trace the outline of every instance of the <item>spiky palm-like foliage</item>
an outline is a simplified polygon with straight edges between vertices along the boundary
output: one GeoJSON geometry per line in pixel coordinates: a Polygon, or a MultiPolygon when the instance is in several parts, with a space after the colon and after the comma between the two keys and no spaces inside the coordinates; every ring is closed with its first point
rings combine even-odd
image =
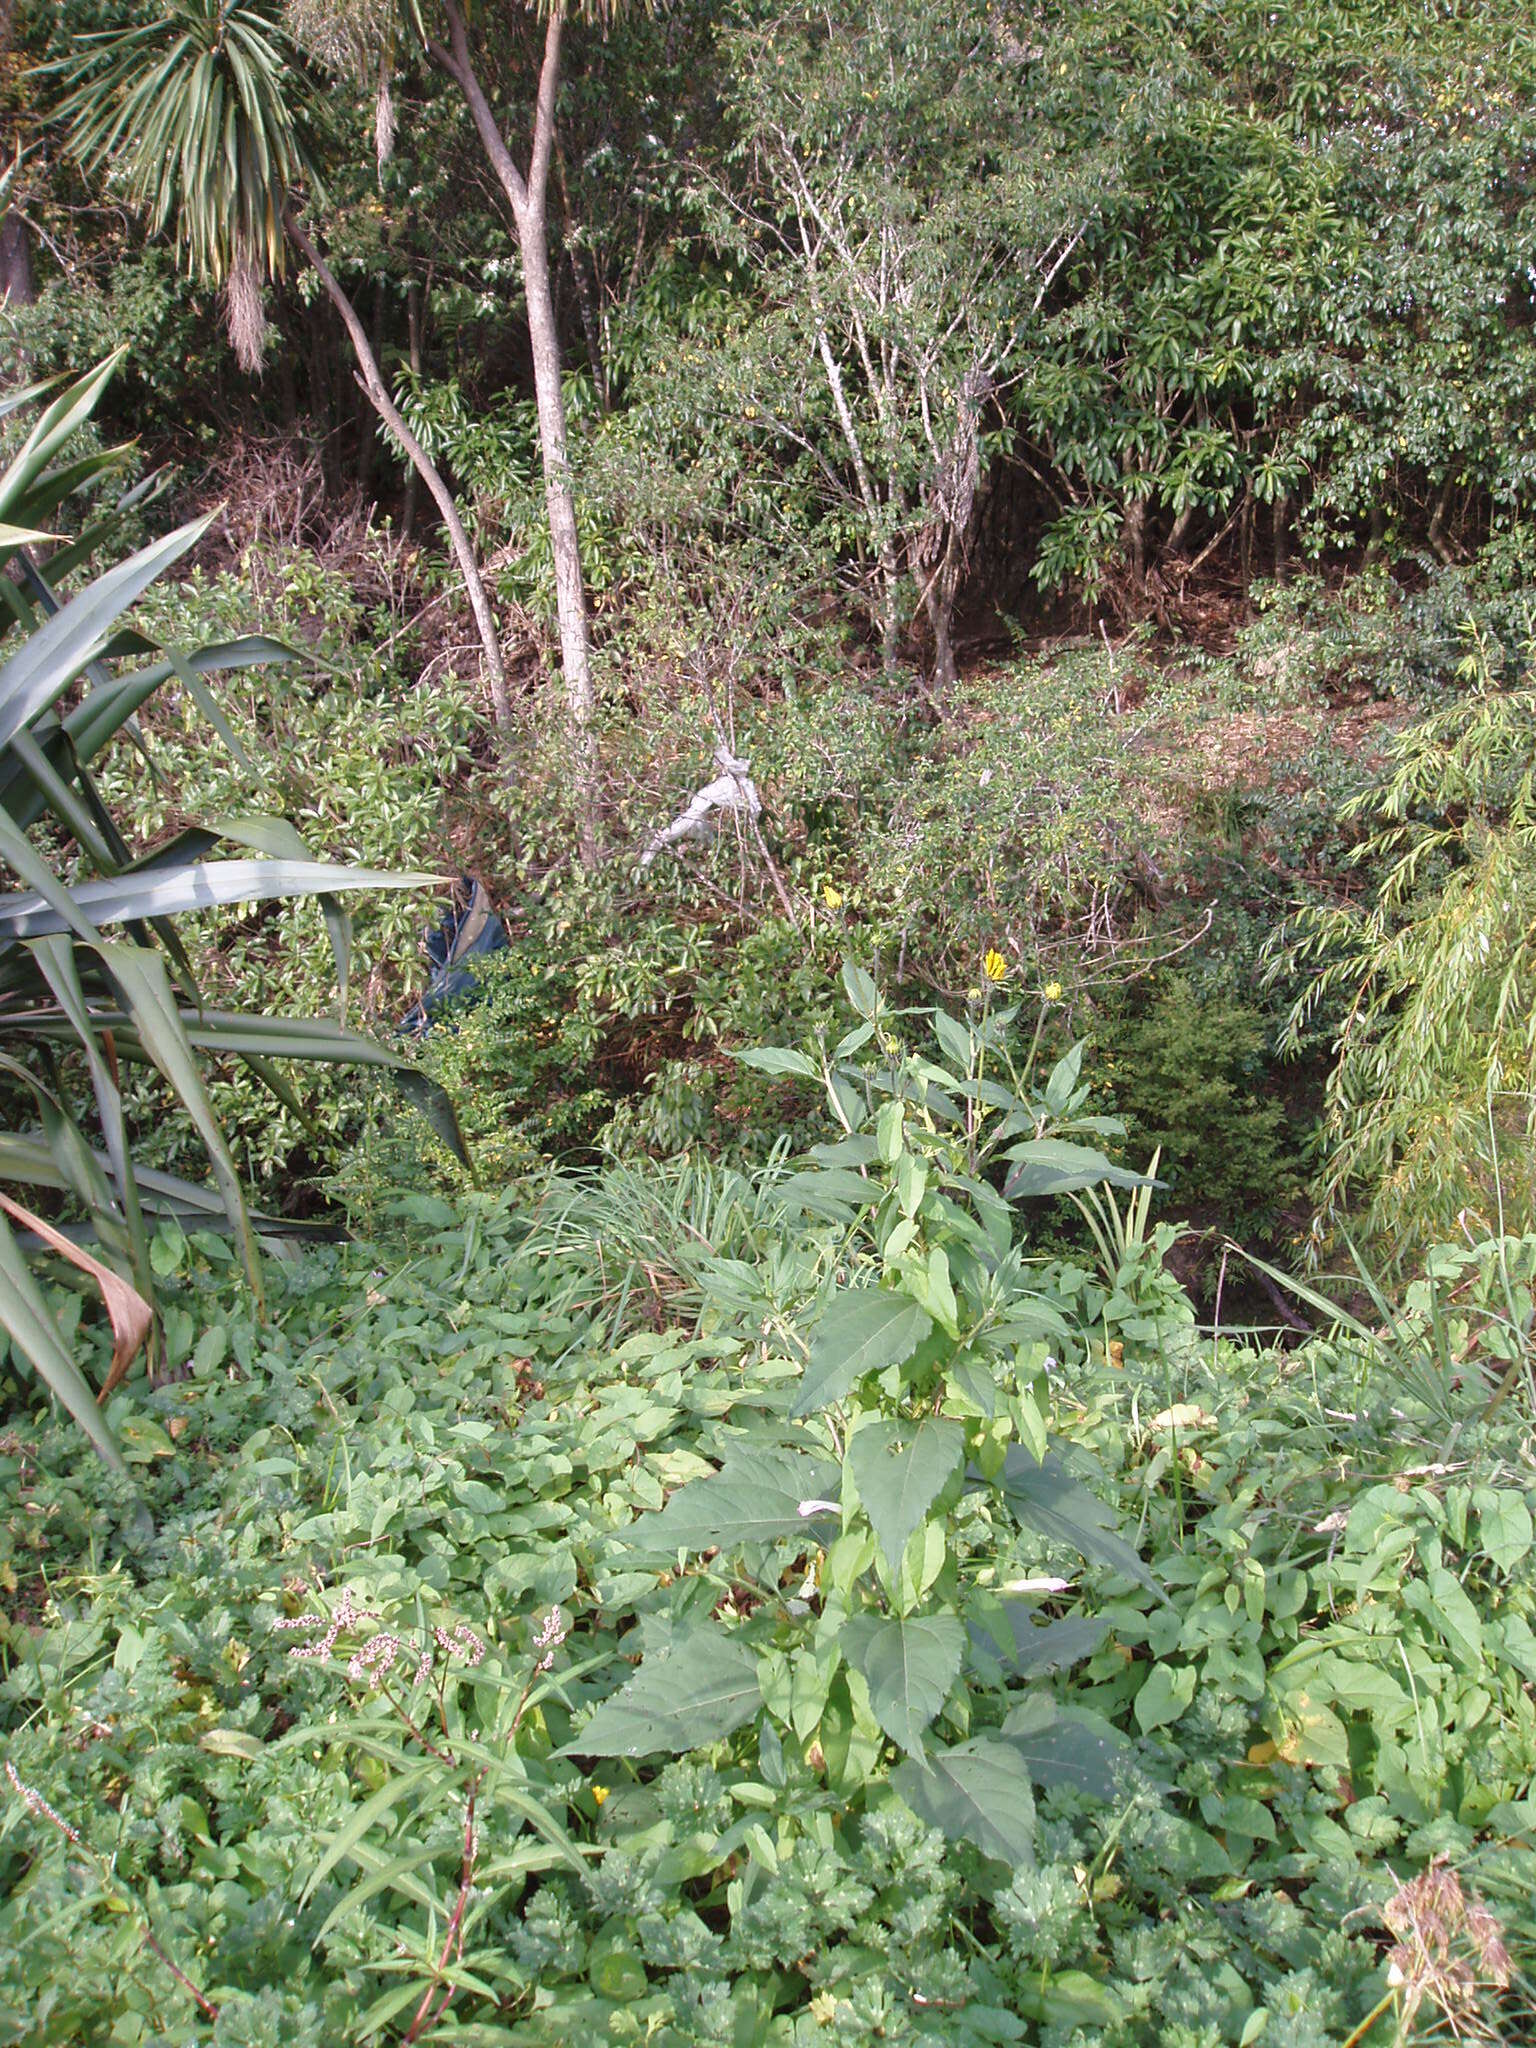
{"type": "MultiPolygon", "coordinates": [[[[456,1131],[448,1102],[385,1046],[330,1019],[217,1012],[203,1003],[173,920],[200,907],[318,895],[323,906],[344,995],[351,936],[338,891],[419,886],[434,878],[349,869],[317,860],[288,818],[260,814],[219,818],[155,847],[135,847],[106,807],[90,766],[159,688],[180,684],[233,745],[208,679],[294,655],[260,635],[196,649],[155,644],[129,623],[134,604],[196,541],[206,521],[184,526],[64,591],[64,578],[86,569],[111,526],[98,520],[38,570],[17,536],[55,526],[74,492],[110,473],[123,451],[71,455],[70,445],[115,367],[111,360],[49,403],[0,482],[0,557],[14,557],[20,578],[0,574],[0,858],[21,886],[0,893],[0,1074],[11,1102],[27,1105],[0,1134],[0,1185],[26,1190],[25,1203],[0,1192],[0,1326],[110,1460],[117,1455],[92,1391],[70,1353],[10,1224],[87,1271],[106,1299],[117,1338],[116,1374],[150,1333],[154,1288],[148,1233],[156,1217],[232,1232],[259,1299],[261,1280],[255,1237],[266,1220],[252,1215],[203,1079],[207,1059],[239,1059],[302,1115],[285,1072],[290,1062],[319,1060],[391,1070],[453,1143],[456,1131]],[[122,1083],[124,1062],[155,1067],[200,1135],[212,1172],[207,1186],[136,1166],[122,1083]]],[[[6,405],[36,401],[30,390],[6,405]]]]}
{"type": "Polygon", "coordinates": [[[73,85],[59,112],[70,125],[70,147],[88,169],[109,175],[156,233],[170,231],[190,272],[224,292],[231,338],[245,367],[258,367],[266,333],[260,293],[265,280],[283,275],[288,248],[283,213],[296,187],[317,192],[320,180],[307,135],[310,84],[304,61],[275,0],[169,0],[152,21],[84,36],[68,63],[73,85]]]}

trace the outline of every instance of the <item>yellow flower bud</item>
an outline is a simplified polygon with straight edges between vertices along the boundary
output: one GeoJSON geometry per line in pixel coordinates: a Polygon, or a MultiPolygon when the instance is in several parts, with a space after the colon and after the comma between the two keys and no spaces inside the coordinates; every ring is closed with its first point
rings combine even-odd
{"type": "Polygon", "coordinates": [[[835,910],[841,907],[844,901],[843,894],[830,884],[825,884],[822,891],[824,903],[829,910],[835,910]]]}
{"type": "Polygon", "coordinates": [[[593,1785],[590,1789],[595,1803],[600,1808],[610,1795],[610,1788],[602,1785],[593,1785]]]}
{"type": "Polygon", "coordinates": [[[1046,985],[1043,992],[1044,999],[1051,1002],[1058,1001],[1062,995],[1062,985],[1057,981],[1053,980],[1046,985]]]}
{"type": "Polygon", "coordinates": [[[984,957],[983,964],[983,972],[987,982],[996,985],[1004,982],[1008,971],[1007,962],[996,948],[989,948],[984,957]]]}

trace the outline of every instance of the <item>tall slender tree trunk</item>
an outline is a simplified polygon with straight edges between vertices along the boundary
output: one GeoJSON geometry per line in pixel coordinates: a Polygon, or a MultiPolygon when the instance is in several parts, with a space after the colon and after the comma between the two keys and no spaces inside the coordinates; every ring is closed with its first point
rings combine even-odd
{"type": "Polygon", "coordinates": [[[479,139],[512,213],[522,258],[548,521],[555,570],[557,609],[566,700],[570,718],[582,860],[595,861],[597,793],[592,727],[594,706],[588,618],[573,486],[568,455],[559,340],[548,261],[548,192],[560,61],[562,12],[558,3],[549,16],[537,92],[532,145],[526,177],[512,156],[473,66],[460,0],[444,0],[451,33],[448,46],[429,38],[428,51],[463,94],[479,139]]]}
{"type": "MultiPolygon", "coordinates": [[[[419,379],[422,367],[422,339],[423,317],[422,294],[413,279],[407,286],[408,359],[413,376],[419,379]]],[[[415,523],[418,474],[413,464],[406,478],[406,491],[402,516],[402,536],[407,539],[413,536],[415,523]]]]}
{"type": "Polygon", "coordinates": [[[360,380],[380,418],[437,503],[461,572],[482,645],[496,718],[503,727],[511,724],[511,707],[496,625],[475,553],[446,483],[394,405],[358,315],[302,223],[290,210],[284,217],[286,233],[315,272],[343,322],[359,366],[360,380]]]}
{"type": "Polygon", "coordinates": [[[603,354],[600,326],[591,279],[583,262],[574,225],[564,154],[557,133],[554,151],[554,164],[560,200],[563,237],[572,276],[588,359],[599,403],[606,414],[611,405],[610,381],[603,354]]]}
{"type": "MultiPolygon", "coordinates": [[[[8,210],[0,218],[0,302],[19,307],[34,304],[35,292],[31,247],[27,224],[15,210],[8,210]]],[[[9,59],[13,47],[15,0],[0,0],[0,59],[9,59]]],[[[23,140],[18,132],[12,132],[7,124],[6,132],[0,132],[0,146],[6,158],[19,158],[23,140]]]]}
{"type": "MultiPolygon", "coordinates": [[[[377,414],[365,389],[364,403],[359,416],[357,474],[359,492],[365,496],[371,487],[378,434],[377,414]]],[[[384,330],[384,287],[382,277],[375,282],[372,349],[376,361],[382,346],[384,330]]]]}
{"type": "Polygon", "coordinates": [[[934,641],[933,664],[933,682],[937,687],[948,688],[960,680],[952,639],[953,620],[960,579],[960,548],[953,527],[946,532],[942,555],[924,589],[924,601],[934,641]]]}
{"type": "Polygon", "coordinates": [[[1288,579],[1290,560],[1290,530],[1292,511],[1292,499],[1289,491],[1282,491],[1274,498],[1272,510],[1273,555],[1272,560],[1273,575],[1277,582],[1284,582],[1288,579]]]}
{"type": "Polygon", "coordinates": [[[18,306],[31,305],[35,299],[30,243],[25,222],[12,210],[0,222],[0,302],[18,306]]]}

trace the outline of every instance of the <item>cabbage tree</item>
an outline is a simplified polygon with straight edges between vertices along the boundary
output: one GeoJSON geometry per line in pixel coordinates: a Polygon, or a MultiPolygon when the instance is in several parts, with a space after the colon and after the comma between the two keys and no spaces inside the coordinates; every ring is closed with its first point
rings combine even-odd
{"type": "Polygon", "coordinates": [[[311,146],[313,82],[276,0],[169,0],[149,17],[123,7],[124,24],[81,37],[63,68],[71,88],[61,107],[71,149],[89,172],[106,174],[145,215],[152,233],[170,231],[190,273],[223,291],[231,340],[244,367],[259,370],[265,346],[264,286],[284,275],[291,252],[311,268],[343,323],[370,403],[434,499],[450,539],[478,630],[496,715],[504,725],[511,716],[500,640],[480,566],[448,485],[396,407],[359,317],[305,221],[305,210],[324,203],[324,184],[311,146]]]}

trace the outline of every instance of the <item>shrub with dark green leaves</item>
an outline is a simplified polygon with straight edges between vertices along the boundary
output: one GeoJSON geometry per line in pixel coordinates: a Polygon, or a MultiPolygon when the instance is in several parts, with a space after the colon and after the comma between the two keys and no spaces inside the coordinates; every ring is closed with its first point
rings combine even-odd
{"type": "Polygon", "coordinates": [[[1126,1119],[1128,1157],[1143,1158],[1160,1148],[1159,1176],[1168,1183],[1168,1213],[1215,1221],[1234,1234],[1263,1233],[1300,1190],[1300,1137],[1275,1086],[1271,1048],[1277,1025],[1219,974],[1169,973],[1159,977],[1143,1002],[1108,1023],[1099,1044],[1116,1112],[1126,1119]]]}

